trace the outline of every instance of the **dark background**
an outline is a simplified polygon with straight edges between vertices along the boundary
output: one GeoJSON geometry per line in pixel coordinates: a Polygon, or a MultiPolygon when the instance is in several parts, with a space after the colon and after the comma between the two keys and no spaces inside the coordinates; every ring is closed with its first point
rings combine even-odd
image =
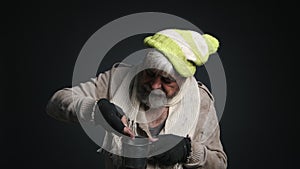
{"type": "MultiPolygon", "coordinates": [[[[102,168],[103,158],[96,153],[97,145],[87,136],[79,125],[63,123],[48,116],[45,111],[47,101],[56,90],[71,85],[72,81],[73,66],[82,47],[91,35],[104,25],[117,18],[139,12],[163,12],[175,15],[185,19],[198,26],[203,32],[212,33],[220,40],[221,45],[218,52],[223,63],[227,80],[227,102],[221,121],[221,138],[225,151],[228,156],[228,168],[233,169],[262,168],[296,168],[295,163],[299,157],[297,153],[296,138],[297,131],[296,124],[297,120],[294,97],[297,89],[292,85],[297,77],[291,73],[295,68],[297,49],[288,38],[297,36],[292,28],[295,21],[292,17],[297,12],[293,9],[294,5],[287,2],[276,3],[252,2],[241,2],[229,3],[225,1],[221,3],[204,1],[190,2],[160,1],[156,3],[152,1],[128,2],[68,2],[56,2],[50,1],[32,2],[12,3],[10,12],[3,12],[4,20],[3,28],[11,27],[1,33],[8,38],[8,54],[3,56],[4,60],[1,64],[1,71],[3,75],[1,96],[1,120],[1,144],[4,163],[10,168],[18,166],[25,168],[52,168],[61,169],[102,168]]],[[[121,51],[113,54],[123,54],[121,51]]]]}

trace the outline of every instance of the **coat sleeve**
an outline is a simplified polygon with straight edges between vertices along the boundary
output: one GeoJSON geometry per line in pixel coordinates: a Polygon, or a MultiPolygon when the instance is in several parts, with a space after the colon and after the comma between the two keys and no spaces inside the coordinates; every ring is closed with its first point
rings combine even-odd
{"type": "Polygon", "coordinates": [[[76,86],[69,88],[64,88],[59,90],[54,93],[48,102],[46,108],[46,112],[51,116],[56,119],[66,122],[73,122],[77,123],[79,118],[84,121],[93,121],[93,111],[96,105],[97,101],[101,98],[108,98],[108,86],[110,78],[110,71],[105,72],[100,74],[96,78],[92,78],[88,81],[80,84],[76,86]]]}
{"type": "Polygon", "coordinates": [[[205,86],[201,86],[200,89],[201,103],[200,110],[200,114],[197,126],[196,132],[192,138],[192,149],[191,156],[188,158],[188,162],[183,165],[187,168],[206,169],[227,169],[227,157],[224,151],[220,138],[220,128],[216,114],[216,111],[214,105],[214,99],[205,86]]]}

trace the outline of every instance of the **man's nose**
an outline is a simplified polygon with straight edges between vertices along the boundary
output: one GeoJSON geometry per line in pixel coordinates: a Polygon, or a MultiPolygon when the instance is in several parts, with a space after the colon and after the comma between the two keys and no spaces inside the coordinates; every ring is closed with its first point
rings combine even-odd
{"type": "Polygon", "coordinates": [[[162,81],[161,83],[161,77],[160,76],[156,76],[153,80],[151,85],[152,89],[160,89],[162,84],[161,85],[162,81]]]}

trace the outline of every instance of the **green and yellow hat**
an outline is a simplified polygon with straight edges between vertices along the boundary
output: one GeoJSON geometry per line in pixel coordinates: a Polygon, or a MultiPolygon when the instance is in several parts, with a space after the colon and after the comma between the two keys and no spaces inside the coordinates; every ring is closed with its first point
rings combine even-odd
{"type": "Polygon", "coordinates": [[[216,52],[219,46],[219,41],[214,37],[208,34],[201,35],[200,33],[190,30],[171,29],[167,29],[156,33],[152,36],[147,37],[144,39],[144,43],[149,46],[154,48],[164,54],[171,63],[176,71],[182,76],[185,77],[193,76],[196,71],[196,66],[200,66],[207,62],[210,55],[216,52]]]}

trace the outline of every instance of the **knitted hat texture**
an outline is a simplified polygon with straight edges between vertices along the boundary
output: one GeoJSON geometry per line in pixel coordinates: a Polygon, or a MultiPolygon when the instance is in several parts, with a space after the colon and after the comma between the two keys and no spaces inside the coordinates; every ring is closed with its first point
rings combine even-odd
{"type": "Polygon", "coordinates": [[[206,63],[210,55],[216,52],[219,46],[219,41],[214,37],[208,34],[201,34],[195,31],[190,30],[172,29],[167,29],[158,32],[151,36],[145,38],[144,41],[145,44],[156,49],[164,54],[172,64],[174,68],[181,76],[186,77],[192,76],[196,71],[196,66],[200,66],[206,63]]]}

